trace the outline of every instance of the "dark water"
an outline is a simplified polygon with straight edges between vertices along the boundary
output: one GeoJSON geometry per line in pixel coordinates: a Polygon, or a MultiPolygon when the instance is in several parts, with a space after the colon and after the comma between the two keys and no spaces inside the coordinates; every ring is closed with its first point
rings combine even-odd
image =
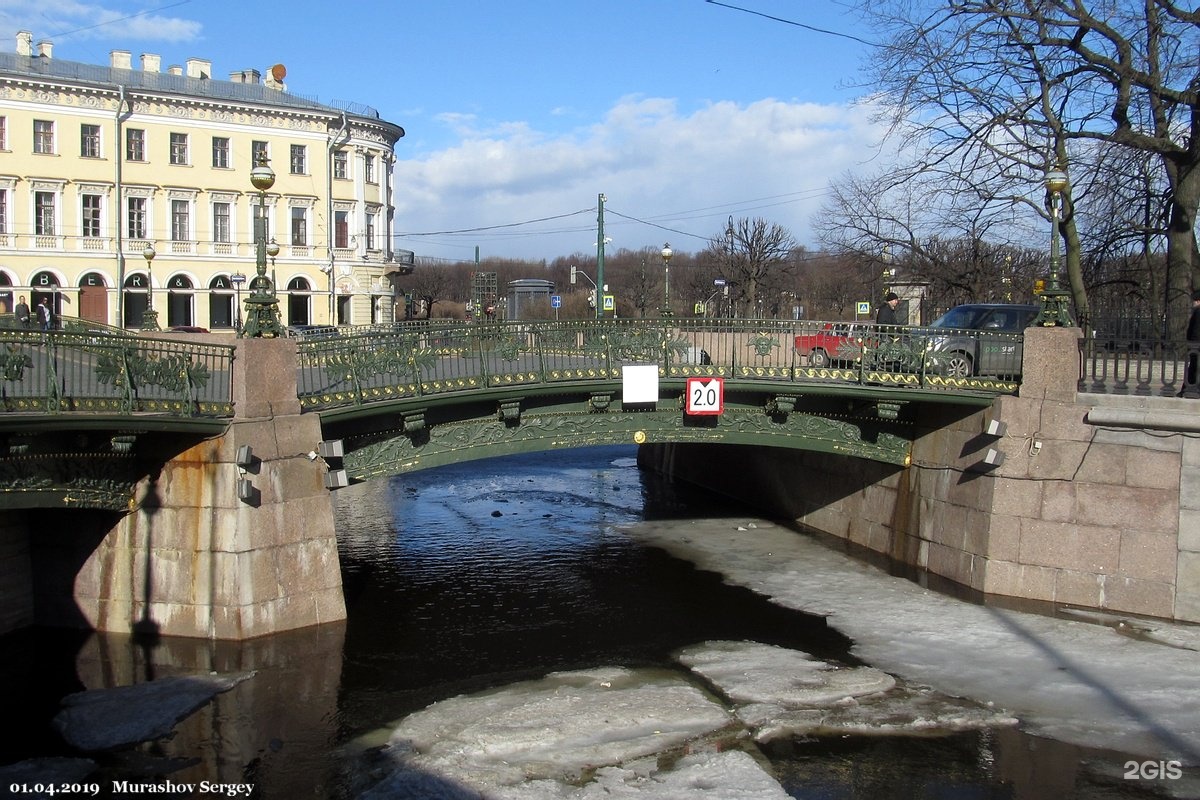
{"type": "MultiPolygon", "coordinates": [[[[1,639],[5,686],[23,688],[6,699],[5,720],[23,735],[0,750],[0,764],[40,755],[70,754],[49,725],[61,697],[71,691],[140,682],[180,672],[258,670],[256,675],[180,724],[173,740],[99,758],[103,778],[168,775],[177,781],[253,782],[257,798],[346,798],[357,783],[347,768],[354,755],[398,718],[440,699],[563,670],[611,664],[676,668],[669,655],[684,646],[715,639],[746,639],[798,649],[849,664],[848,641],[817,618],[778,608],[747,590],[723,584],[720,577],[631,542],[618,527],[644,519],[745,517],[748,512],[662,482],[635,469],[633,448],[600,448],[463,464],[338,491],[337,521],[348,621],[242,643],[165,639],[149,645],[124,636],[33,630],[1,639]]],[[[1094,752],[1008,730],[940,737],[814,739],[774,745],[766,754],[787,790],[796,798],[1022,798],[1051,800],[1156,797],[1120,779],[1120,754],[1094,752]]]]}

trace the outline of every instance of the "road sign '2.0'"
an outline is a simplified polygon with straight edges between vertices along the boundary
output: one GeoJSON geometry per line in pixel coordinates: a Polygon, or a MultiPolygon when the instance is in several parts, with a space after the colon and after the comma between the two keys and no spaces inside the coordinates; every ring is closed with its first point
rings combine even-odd
{"type": "Polygon", "coordinates": [[[686,397],[685,412],[689,415],[719,415],[723,413],[723,377],[688,377],[686,384],[686,397]]]}

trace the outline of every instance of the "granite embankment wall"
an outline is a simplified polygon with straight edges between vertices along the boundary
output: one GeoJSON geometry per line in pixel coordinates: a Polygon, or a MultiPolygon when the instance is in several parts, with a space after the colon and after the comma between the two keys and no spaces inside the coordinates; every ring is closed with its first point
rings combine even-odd
{"type": "Polygon", "coordinates": [[[972,412],[951,406],[924,404],[918,413],[910,467],[904,468],[819,453],[716,445],[652,445],[643,447],[638,459],[645,466],[754,505],[767,513],[861,546],[984,593],[1122,613],[1200,622],[1200,414],[1195,400],[1075,395],[1077,330],[1030,330],[1021,396],[998,398],[992,407],[972,412]],[[991,448],[1004,453],[1004,463],[992,468],[982,460],[991,448]],[[1005,423],[1003,436],[986,434],[992,419],[1005,423]],[[719,459],[704,448],[721,447],[719,459]]]}

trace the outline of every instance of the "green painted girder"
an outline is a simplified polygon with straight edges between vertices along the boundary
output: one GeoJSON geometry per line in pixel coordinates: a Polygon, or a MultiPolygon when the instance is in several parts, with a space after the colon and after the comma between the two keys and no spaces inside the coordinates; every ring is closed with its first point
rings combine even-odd
{"type": "Polygon", "coordinates": [[[623,407],[616,387],[582,395],[550,394],[520,396],[497,392],[487,401],[473,395],[473,404],[449,404],[444,396],[420,408],[393,404],[386,418],[396,423],[385,428],[359,432],[353,431],[371,418],[340,415],[340,423],[326,426],[326,436],[339,429],[346,453],[342,465],[351,481],[361,481],[469,460],[538,451],[603,445],[678,442],[757,445],[835,453],[898,465],[909,464],[913,428],[893,390],[880,399],[813,395],[781,394],[778,386],[767,387],[772,391],[727,385],[725,411],[721,416],[689,416],[683,413],[680,392],[662,391],[663,399],[653,406],[623,407]]]}

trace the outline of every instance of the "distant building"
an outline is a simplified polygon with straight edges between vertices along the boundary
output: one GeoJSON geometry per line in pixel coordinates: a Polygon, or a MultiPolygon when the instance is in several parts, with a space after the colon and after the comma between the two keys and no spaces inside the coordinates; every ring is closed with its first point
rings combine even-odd
{"type": "Polygon", "coordinates": [[[255,274],[255,233],[260,222],[259,196],[249,179],[258,154],[265,154],[277,178],[266,196],[265,230],[280,248],[272,266],[285,324],[363,324],[393,321],[396,310],[392,274],[411,269],[411,253],[392,253],[394,147],[405,131],[366,107],[335,108],[287,92],[284,67],[233,72],[228,80],[213,80],[211,62],[196,58],[162,72],[158,55],[142,54],[137,70],[128,51],[112,50],[108,67],[53,59],[51,42],[34,43],[31,32],[18,32],[15,53],[0,54],[0,311],[11,311],[19,295],[26,295],[32,308],[41,297],[50,297],[58,313],[131,328],[139,328],[152,280],[153,301],[163,326],[192,325],[231,331],[237,318],[236,299],[255,274]]]}

